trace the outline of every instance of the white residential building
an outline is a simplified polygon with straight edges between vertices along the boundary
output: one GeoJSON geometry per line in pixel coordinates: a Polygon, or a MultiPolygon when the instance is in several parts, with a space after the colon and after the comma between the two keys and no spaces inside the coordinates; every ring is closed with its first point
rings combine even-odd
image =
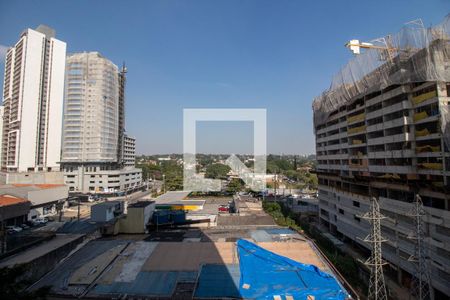
{"type": "Polygon", "coordinates": [[[54,29],[41,25],[35,29],[25,29],[16,45],[9,49],[6,54],[3,96],[4,113],[3,122],[1,170],[11,172],[46,171],[58,171],[61,152],[62,123],[66,43],[56,39],[54,29]]]}
{"type": "Polygon", "coordinates": [[[136,144],[136,139],[125,134],[124,139],[123,162],[125,167],[134,167],[135,165],[135,158],[136,154],[135,153],[136,144]]]}
{"type": "MultiPolygon", "coordinates": [[[[65,181],[71,192],[113,194],[140,188],[142,184],[142,170],[134,168],[134,163],[124,169],[124,151],[126,147],[124,139],[124,94],[126,69],[119,70],[117,66],[97,52],[72,53],[67,58],[64,118],[62,161],[65,181]]],[[[128,146],[132,141],[128,139],[128,146]]]]}
{"type": "MultiPolygon", "coordinates": [[[[3,124],[4,110],[4,106],[0,106],[0,137],[4,136],[3,135],[3,124]]],[[[2,150],[3,150],[1,146],[0,147],[0,165],[1,167],[2,155],[2,150]]]]}

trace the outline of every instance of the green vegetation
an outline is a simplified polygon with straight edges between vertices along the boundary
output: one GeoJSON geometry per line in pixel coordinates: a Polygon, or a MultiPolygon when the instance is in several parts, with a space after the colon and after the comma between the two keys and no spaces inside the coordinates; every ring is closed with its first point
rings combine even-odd
{"type": "Polygon", "coordinates": [[[236,178],[234,178],[228,183],[226,191],[231,194],[235,194],[236,193],[244,190],[245,186],[244,182],[240,179],[236,178]]]}
{"type": "Polygon", "coordinates": [[[143,169],[143,179],[145,180],[150,179],[161,180],[165,179],[165,187],[166,191],[178,190],[182,190],[183,186],[183,171],[182,166],[175,161],[163,161],[156,164],[140,164],[136,166],[143,169]],[[164,174],[165,178],[162,178],[164,174]]]}
{"type": "Polygon", "coordinates": [[[294,229],[295,230],[301,230],[301,228],[295,221],[296,217],[295,215],[283,206],[276,202],[263,201],[263,210],[267,213],[272,216],[277,225],[282,226],[286,226],[294,229]]]}
{"type": "Polygon", "coordinates": [[[226,179],[228,172],[232,169],[227,165],[216,163],[213,164],[211,164],[206,167],[205,178],[220,179],[226,179]]]}
{"type": "Polygon", "coordinates": [[[46,299],[50,291],[50,287],[44,287],[32,292],[28,292],[24,290],[32,283],[27,280],[22,279],[22,276],[28,271],[22,266],[16,266],[12,268],[0,268],[0,283],[1,299],[16,300],[46,299]]]}
{"type": "MultiPolygon", "coordinates": [[[[285,176],[293,182],[287,184],[287,188],[295,188],[302,189],[304,188],[317,189],[318,185],[318,180],[316,175],[308,171],[315,167],[315,159],[308,157],[304,157],[290,156],[284,157],[273,155],[267,155],[267,165],[266,169],[268,174],[280,174],[285,176]]],[[[268,188],[272,188],[273,186],[268,186],[268,188]]]]}

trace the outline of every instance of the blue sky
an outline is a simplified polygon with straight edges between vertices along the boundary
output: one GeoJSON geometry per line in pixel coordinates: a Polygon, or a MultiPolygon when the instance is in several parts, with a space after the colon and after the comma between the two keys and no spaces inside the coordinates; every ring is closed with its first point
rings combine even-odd
{"type": "MultiPolygon", "coordinates": [[[[267,108],[267,148],[270,153],[308,154],[315,151],[312,123],[311,100],[329,86],[332,76],[353,56],[343,45],[353,37],[366,41],[398,31],[405,22],[421,17],[427,26],[441,22],[450,9],[449,0],[309,1],[218,0],[173,1],[10,1],[0,0],[0,56],[6,46],[13,45],[24,28],[45,24],[57,29],[57,38],[68,43],[68,52],[98,51],[118,65],[125,61],[129,69],[126,105],[126,126],[129,134],[137,137],[137,153],[182,153],[182,120],[183,108],[267,108]]],[[[245,122],[238,123],[222,122],[216,124],[207,122],[198,125],[197,151],[207,153],[244,153],[252,150],[252,125],[245,122]]],[[[5,68],[1,58],[0,69],[5,68]]]]}

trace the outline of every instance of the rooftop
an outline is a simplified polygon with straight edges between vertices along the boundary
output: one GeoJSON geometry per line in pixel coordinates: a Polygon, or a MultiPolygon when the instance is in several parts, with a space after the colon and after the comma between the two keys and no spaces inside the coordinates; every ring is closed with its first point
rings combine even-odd
{"type": "Polygon", "coordinates": [[[189,191],[169,191],[162,195],[161,195],[155,199],[156,204],[161,203],[167,203],[184,200],[191,192],[189,191]]]}
{"type": "Polygon", "coordinates": [[[107,201],[98,203],[93,205],[92,207],[99,207],[101,206],[110,207],[117,206],[115,205],[119,204],[124,202],[119,200],[114,200],[112,201],[107,201]]]}
{"type": "Polygon", "coordinates": [[[113,297],[119,295],[158,297],[173,297],[181,292],[187,293],[189,298],[206,298],[226,296],[231,290],[236,297],[240,296],[239,279],[242,271],[241,260],[236,240],[244,238],[267,250],[296,261],[317,266],[321,271],[332,273],[327,263],[317,252],[314,245],[295,232],[287,229],[274,226],[269,228],[240,230],[224,229],[204,229],[172,230],[153,232],[147,239],[138,241],[125,238],[103,239],[92,241],[76,252],[53,271],[42,278],[34,288],[51,284],[53,293],[61,295],[69,295],[83,297],[113,297]],[[213,284],[219,279],[222,284],[213,284]]]}
{"type": "Polygon", "coordinates": [[[50,189],[63,187],[66,185],[60,184],[7,184],[5,185],[0,185],[0,195],[12,195],[19,198],[28,199],[28,193],[33,191],[37,191],[50,189]]]}
{"type": "Polygon", "coordinates": [[[146,207],[156,202],[154,201],[140,201],[133,203],[129,205],[128,204],[128,208],[139,207],[146,207]]]}
{"type": "Polygon", "coordinates": [[[17,197],[11,195],[3,194],[4,195],[0,195],[0,206],[6,206],[13,205],[21,203],[25,203],[29,201],[28,200],[17,197]]]}

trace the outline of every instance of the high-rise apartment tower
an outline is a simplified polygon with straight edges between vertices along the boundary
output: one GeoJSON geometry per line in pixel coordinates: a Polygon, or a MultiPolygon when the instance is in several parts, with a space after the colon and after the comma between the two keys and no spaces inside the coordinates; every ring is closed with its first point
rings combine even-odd
{"type": "Polygon", "coordinates": [[[5,70],[3,96],[4,113],[3,122],[1,170],[11,172],[48,171],[59,170],[59,165],[61,154],[61,146],[64,88],[64,76],[66,52],[66,44],[55,38],[55,31],[47,26],[41,25],[34,30],[29,28],[23,32],[18,42],[11,48],[7,52],[5,60],[5,70]]]}

